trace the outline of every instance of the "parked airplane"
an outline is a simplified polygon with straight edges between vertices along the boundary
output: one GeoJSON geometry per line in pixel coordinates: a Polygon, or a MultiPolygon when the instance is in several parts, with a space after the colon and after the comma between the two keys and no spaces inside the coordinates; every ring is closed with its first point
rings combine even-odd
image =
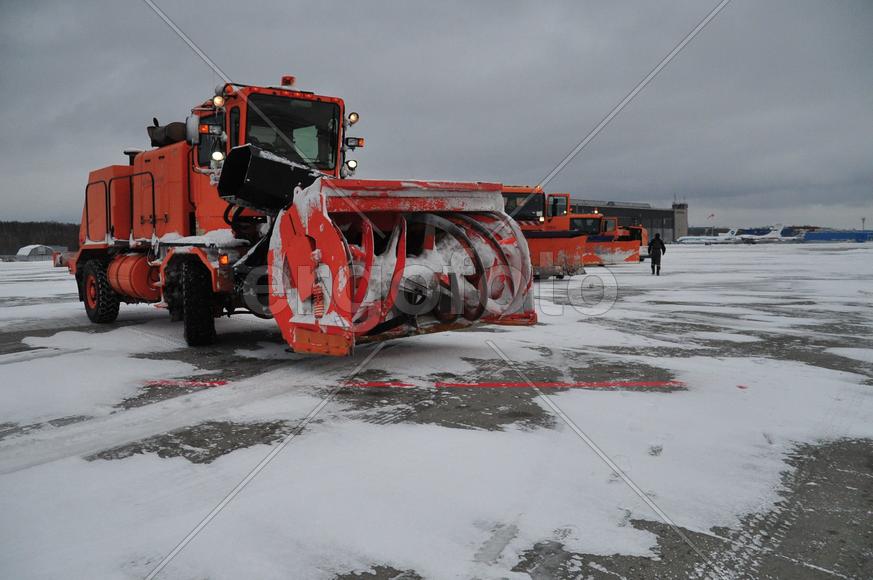
{"type": "Polygon", "coordinates": [[[734,228],[725,233],[721,233],[715,236],[684,236],[677,239],[676,242],[682,244],[701,244],[705,245],[716,244],[729,244],[738,243],[742,240],[736,235],[738,230],[734,228]]]}
{"type": "Polygon", "coordinates": [[[782,234],[784,227],[780,224],[773,227],[767,234],[759,235],[749,235],[751,234],[740,235],[739,238],[743,243],[753,244],[768,243],[775,243],[796,242],[802,240],[802,236],[783,236],[782,234]]]}

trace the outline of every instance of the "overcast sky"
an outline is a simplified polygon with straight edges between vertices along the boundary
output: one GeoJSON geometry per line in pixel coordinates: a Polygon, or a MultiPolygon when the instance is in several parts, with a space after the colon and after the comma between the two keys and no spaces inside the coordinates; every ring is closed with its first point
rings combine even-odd
{"type": "MultiPolygon", "coordinates": [[[[282,74],[296,74],[300,88],[343,97],[362,119],[353,132],[367,138],[367,148],[358,151],[358,178],[410,177],[497,181],[512,184],[536,184],[710,11],[716,1],[603,2],[259,2],[171,2],[157,2],[233,80],[248,84],[277,84],[282,74]]],[[[705,225],[711,212],[716,225],[762,225],[779,222],[859,227],[863,215],[873,227],[873,3],[869,0],[831,2],[734,0],[547,188],[591,198],[649,202],[667,206],[675,197],[689,202],[691,225],[705,225]]],[[[191,107],[209,97],[220,80],[142,1],[3,2],[0,24],[0,124],[0,172],[4,205],[0,219],[78,221],[88,170],[125,161],[122,149],[149,147],[145,127],[155,115],[163,122],[184,119],[191,107]]]]}

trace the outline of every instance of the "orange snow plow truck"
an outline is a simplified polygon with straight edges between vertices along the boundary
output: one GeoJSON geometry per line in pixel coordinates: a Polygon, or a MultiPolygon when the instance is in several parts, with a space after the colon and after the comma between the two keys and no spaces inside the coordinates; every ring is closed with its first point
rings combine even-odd
{"type": "Polygon", "coordinates": [[[273,319],[294,351],[338,355],[350,355],[356,343],[459,328],[479,322],[530,325],[536,322],[531,291],[532,272],[526,242],[517,224],[504,213],[500,183],[353,179],[358,162],[348,156],[365,141],[345,134],[358,119],[357,113],[346,113],[343,100],[294,89],[292,77],[283,77],[280,87],[260,87],[230,83],[219,86],[211,98],[193,110],[186,122],[148,127],[153,150],[126,152],[130,164],[108,166],[91,172],[86,186],[79,251],[68,260],[88,316],[94,323],[110,323],[118,317],[120,303],[151,303],[168,311],[172,319],[183,322],[185,341],[194,347],[215,341],[215,318],[244,312],[273,319]]]}

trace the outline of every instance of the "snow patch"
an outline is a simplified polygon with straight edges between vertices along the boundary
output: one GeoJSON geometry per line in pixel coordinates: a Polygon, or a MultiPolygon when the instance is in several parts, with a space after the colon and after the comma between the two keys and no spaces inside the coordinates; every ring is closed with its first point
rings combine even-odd
{"type": "Polygon", "coordinates": [[[873,349],[855,348],[829,348],[825,351],[842,357],[873,364],[873,349]]]}
{"type": "Polygon", "coordinates": [[[760,341],[761,339],[752,335],[741,334],[726,332],[700,332],[689,333],[689,336],[706,340],[723,341],[738,343],[747,343],[760,341]]]}
{"type": "Polygon", "coordinates": [[[293,204],[297,209],[303,227],[308,230],[308,223],[310,215],[315,211],[319,211],[326,215],[325,197],[322,192],[322,178],[318,178],[310,185],[304,189],[297,187],[294,192],[294,199],[293,204]]]}
{"type": "Polygon", "coordinates": [[[205,245],[219,247],[235,247],[244,246],[250,243],[246,240],[235,238],[231,229],[216,229],[199,236],[182,236],[177,233],[169,233],[162,236],[156,240],[160,243],[164,243],[200,245],[205,245]]]}

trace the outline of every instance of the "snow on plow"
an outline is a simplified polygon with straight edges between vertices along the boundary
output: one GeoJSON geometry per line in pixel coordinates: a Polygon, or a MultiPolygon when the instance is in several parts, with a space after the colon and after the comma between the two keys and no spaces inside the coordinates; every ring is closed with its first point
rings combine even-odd
{"type": "Polygon", "coordinates": [[[504,213],[500,184],[483,183],[331,179],[249,145],[230,151],[219,184],[220,196],[233,203],[267,212],[276,211],[291,189],[290,203],[278,210],[269,243],[268,262],[269,310],[294,351],[346,355],[360,342],[460,328],[478,322],[505,324],[534,324],[536,320],[531,293],[531,268],[526,243],[517,225],[504,213]],[[249,184],[266,184],[268,174],[272,180],[266,197],[263,185],[253,188],[249,184]]]}

